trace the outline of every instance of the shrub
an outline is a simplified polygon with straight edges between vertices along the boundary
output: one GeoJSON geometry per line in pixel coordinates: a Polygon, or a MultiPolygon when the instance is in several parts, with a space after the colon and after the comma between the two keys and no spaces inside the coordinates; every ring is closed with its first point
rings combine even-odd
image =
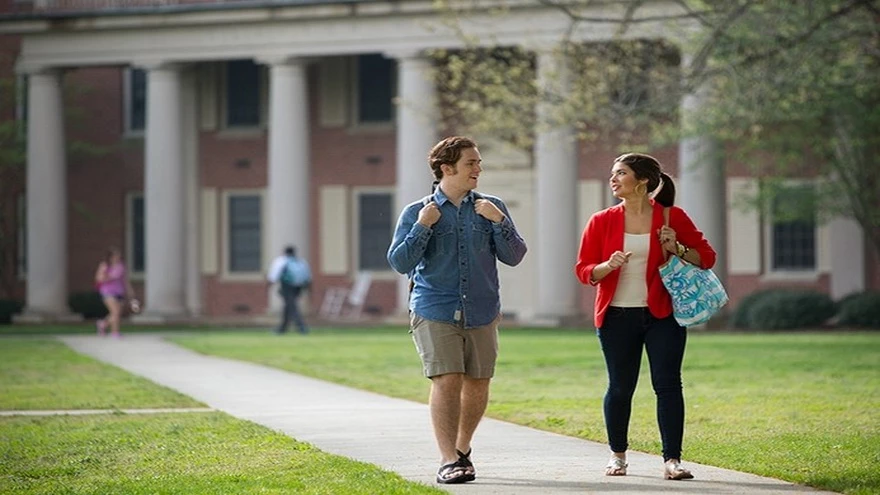
{"type": "Polygon", "coordinates": [[[752,292],[747,295],[738,302],[729,320],[728,325],[733,328],[744,329],[751,328],[749,323],[750,319],[750,314],[756,303],[771,294],[778,292],[781,289],[764,289],[752,292]]]}
{"type": "Polygon", "coordinates": [[[68,305],[72,312],[81,314],[85,319],[94,318],[102,318],[108,314],[108,312],[103,302],[99,293],[91,291],[85,292],[72,293],[68,298],[68,305]]]}
{"type": "Polygon", "coordinates": [[[12,322],[12,316],[21,312],[24,306],[22,302],[14,300],[0,299],[0,324],[8,324],[12,322]]]}
{"type": "Polygon", "coordinates": [[[876,291],[869,291],[853,294],[847,296],[838,302],[838,324],[842,326],[864,327],[869,328],[880,329],[880,292],[876,291]]]}
{"type": "Polygon", "coordinates": [[[836,306],[829,296],[821,292],[802,290],[787,290],[783,289],[770,292],[754,302],[752,308],[748,313],[748,327],[754,329],[761,329],[772,330],[820,327],[836,314],[836,306]]]}

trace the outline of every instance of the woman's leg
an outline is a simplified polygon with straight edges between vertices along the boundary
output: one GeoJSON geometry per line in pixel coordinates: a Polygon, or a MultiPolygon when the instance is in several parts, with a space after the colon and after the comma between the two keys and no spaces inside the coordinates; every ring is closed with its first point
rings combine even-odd
{"type": "Polygon", "coordinates": [[[604,325],[597,331],[605,360],[609,382],[604,399],[603,408],[609,444],[612,451],[619,454],[625,453],[628,448],[628,427],[630,422],[632,397],[637,385],[643,344],[643,313],[637,308],[622,310],[611,307],[606,315],[604,325]]]}
{"type": "Polygon", "coordinates": [[[111,331],[111,335],[118,337],[120,334],[120,321],[122,306],[122,302],[113,296],[104,298],[105,305],[107,306],[109,313],[107,318],[111,331]]]}
{"type": "Polygon", "coordinates": [[[107,310],[108,314],[101,318],[96,321],[97,332],[99,336],[104,336],[106,332],[107,328],[109,324],[109,317],[111,313],[111,309],[112,301],[114,300],[113,296],[108,296],[101,294],[102,302],[107,310]]]}
{"type": "Polygon", "coordinates": [[[645,345],[650,364],[652,384],[657,400],[657,418],[662,440],[664,460],[674,459],[679,460],[681,456],[685,412],[681,376],[681,371],[687,336],[686,329],[678,325],[672,316],[662,319],[653,319],[645,338],[645,345]]]}

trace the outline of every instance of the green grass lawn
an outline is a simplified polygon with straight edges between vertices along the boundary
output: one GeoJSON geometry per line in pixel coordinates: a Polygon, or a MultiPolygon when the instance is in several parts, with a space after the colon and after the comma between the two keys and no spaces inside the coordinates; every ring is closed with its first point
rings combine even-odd
{"type": "Polygon", "coordinates": [[[202,403],[145,379],[130,374],[117,368],[78,354],[59,341],[43,338],[11,338],[0,339],[0,410],[91,409],[205,407],[202,403]]]}
{"type": "MultiPolygon", "coordinates": [[[[438,494],[443,492],[421,484],[411,482],[375,466],[332,455],[261,426],[219,412],[134,415],[117,413],[82,416],[0,417],[0,493],[33,494],[61,493],[70,494],[119,493],[130,494],[289,494],[438,494]]],[[[202,406],[190,398],[72,352],[64,345],[52,339],[0,337],[0,410],[173,407],[202,406]]]]}
{"type": "MultiPolygon", "coordinates": [[[[690,332],[683,374],[687,407],[684,459],[849,493],[880,493],[880,360],[880,333],[725,334],[690,332]]],[[[589,440],[605,442],[602,401],[607,379],[597,340],[593,331],[502,329],[500,354],[488,412],[489,416],[589,440]]],[[[421,376],[419,360],[406,329],[317,329],[308,336],[291,335],[279,337],[264,333],[174,335],[171,340],[200,352],[251,361],[393,396],[426,402],[428,381],[421,376]]],[[[630,442],[633,449],[660,454],[660,446],[655,417],[655,406],[646,360],[634,402],[630,442]]]]}

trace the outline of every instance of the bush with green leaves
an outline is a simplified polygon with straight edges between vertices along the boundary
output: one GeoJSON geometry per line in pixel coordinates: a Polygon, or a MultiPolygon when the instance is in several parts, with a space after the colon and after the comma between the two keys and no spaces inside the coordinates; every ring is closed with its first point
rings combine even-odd
{"type": "Polygon", "coordinates": [[[108,312],[99,293],[93,291],[73,293],[68,297],[68,305],[73,312],[81,314],[85,319],[94,318],[102,318],[108,314],[108,312]]]}
{"type": "Polygon", "coordinates": [[[843,326],[871,328],[876,329],[880,329],[880,291],[867,291],[858,293],[851,294],[838,301],[838,325],[843,326]]]}
{"type": "Polygon", "coordinates": [[[19,301],[6,299],[0,299],[0,324],[7,324],[11,323],[13,315],[21,312],[23,308],[23,303],[19,301]]]}
{"type": "Polygon", "coordinates": [[[814,328],[822,326],[836,314],[837,308],[835,304],[828,295],[818,291],[791,289],[781,289],[769,292],[754,302],[751,309],[748,313],[748,328],[759,330],[776,330],[814,328]]]}
{"type": "Polygon", "coordinates": [[[750,293],[741,299],[736,305],[729,320],[728,325],[733,328],[740,329],[747,329],[751,328],[749,324],[750,320],[750,314],[756,303],[769,295],[779,291],[781,289],[764,289],[756,291],[750,293]]]}

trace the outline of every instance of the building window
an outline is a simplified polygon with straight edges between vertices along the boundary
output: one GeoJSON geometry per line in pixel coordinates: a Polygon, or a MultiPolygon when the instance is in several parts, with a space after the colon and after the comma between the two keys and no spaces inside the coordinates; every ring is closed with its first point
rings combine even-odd
{"type": "Polygon", "coordinates": [[[27,272],[27,227],[26,204],[26,196],[22,193],[17,199],[16,209],[17,221],[16,263],[16,271],[19,279],[25,279],[27,272]]]}
{"type": "Polygon", "coordinates": [[[147,77],[146,70],[131,68],[124,72],[125,130],[128,133],[141,133],[145,130],[146,120],[147,77]]]}
{"type": "Polygon", "coordinates": [[[249,60],[235,60],[226,63],[225,86],[226,114],[226,127],[258,127],[261,122],[261,73],[260,66],[249,60]]]}
{"type": "Polygon", "coordinates": [[[259,272],[262,268],[262,261],[261,257],[262,249],[262,215],[261,196],[255,194],[241,195],[228,195],[228,269],[229,273],[259,272]]]}
{"type": "Polygon", "coordinates": [[[145,201],[142,193],[136,193],[129,196],[128,209],[128,238],[126,258],[128,261],[130,272],[139,274],[145,272],[145,201]]]}
{"type": "Polygon", "coordinates": [[[357,56],[356,84],[357,92],[357,109],[356,122],[363,124],[389,123],[393,121],[394,115],[393,100],[396,92],[395,83],[395,69],[393,61],[377,54],[357,56]]]}
{"type": "Polygon", "coordinates": [[[392,238],[394,218],[392,216],[393,194],[382,192],[360,193],[357,200],[358,212],[358,270],[389,271],[386,254],[392,238]]]}
{"type": "Polygon", "coordinates": [[[771,249],[770,262],[772,271],[815,271],[817,263],[817,249],[816,232],[817,226],[815,205],[812,200],[814,190],[809,186],[795,186],[780,190],[772,199],[770,234],[771,249]]]}

